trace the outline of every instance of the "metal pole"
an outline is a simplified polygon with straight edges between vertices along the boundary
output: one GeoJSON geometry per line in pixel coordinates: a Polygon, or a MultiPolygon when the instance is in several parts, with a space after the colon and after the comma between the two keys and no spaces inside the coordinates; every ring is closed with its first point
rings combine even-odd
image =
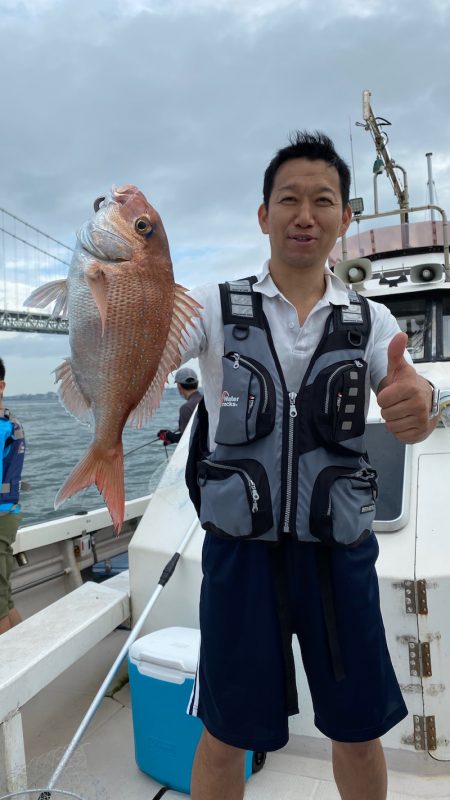
{"type": "MultiPolygon", "coordinates": [[[[428,173],[428,185],[429,201],[430,205],[435,205],[434,188],[434,184],[432,172],[432,167],[431,158],[433,154],[430,152],[426,153],[428,173]]],[[[431,221],[435,221],[434,209],[431,209],[431,221]]]]}
{"type": "Polygon", "coordinates": [[[374,176],[373,180],[374,186],[374,213],[377,214],[379,213],[378,198],[377,182],[378,174],[380,173],[375,173],[374,176]]]}

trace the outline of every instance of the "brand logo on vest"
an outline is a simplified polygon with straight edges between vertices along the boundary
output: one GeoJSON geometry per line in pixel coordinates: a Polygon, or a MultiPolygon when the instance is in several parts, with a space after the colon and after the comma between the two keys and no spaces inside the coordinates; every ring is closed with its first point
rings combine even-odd
{"type": "Polygon", "coordinates": [[[221,396],[221,407],[236,407],[239,402],[239,396],[230,395],[228,391],[224,389],[221,396]]]}

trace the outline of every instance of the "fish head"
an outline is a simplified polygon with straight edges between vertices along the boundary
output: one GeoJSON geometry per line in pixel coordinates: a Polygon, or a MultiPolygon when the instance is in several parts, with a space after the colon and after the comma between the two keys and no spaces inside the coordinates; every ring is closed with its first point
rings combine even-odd
{"type": "Polygon", "coordinates": [[[94,217],[82,226],[77,235],[79,247],[96,260],[107,262],[117,262],[132,261],[137,267],[140,263],[144,266],[150,264],[156,267],[166,263],[171,266],[169,245],[162,221],[157,211],[153,208],[139,189],[131,184],[120,187],[113,187],[105,196],[97,198],[94,203],[94,217]]]}

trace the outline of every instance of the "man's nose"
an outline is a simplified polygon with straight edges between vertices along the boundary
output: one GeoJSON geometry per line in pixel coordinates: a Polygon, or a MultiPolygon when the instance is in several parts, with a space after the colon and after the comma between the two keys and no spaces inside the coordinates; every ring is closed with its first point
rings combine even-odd
{"type": "Polygon", "coordinates": [[[295,219],[295,223],[301,227],[306,227],[311,226],[314,222],[313,209],[312,205],[309,200],[305,199],[298,205],[295,219]]]}

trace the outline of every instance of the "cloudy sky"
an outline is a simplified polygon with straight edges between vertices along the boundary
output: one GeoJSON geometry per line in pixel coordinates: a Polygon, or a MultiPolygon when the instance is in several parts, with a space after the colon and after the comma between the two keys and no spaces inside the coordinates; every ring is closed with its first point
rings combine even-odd
{"type": "MultiPolygon", "coordinates": [[[[432,151],[438,203],[450,210],[450,0],[201,0],[0,0],[1,125],[0,130],[0,207],[67,244],[74,245],[74,231],[90,216],[93,200],[113,184],[136,183],[162,215],[171,246],[176,279],[187,286],[252,273],[267,255],[267,242],[258,229],[256,211],[261,199],[262,174],[271,157],[295,128],[322,129],[332,136],[340,153],[356,168],[353,194],[364,195],[367,210],[372,211],[372,166],[375,155],[370,134],[354,124],[362,119],[362,90],[371,89],[374,112],[391,121],[389,148],[396,161],[408,170],[411,199],[416,206],[426,202],[427,169],[424,152],[432,151]]],[[[68,352],[68,337],[0,333],[0,354],[7,362],[8,393],[48,391],[53,388],[51,372],[68,352]]],[[[386,178],[379,179],[380,205],[393,207],[386,178]]],[[[12,303],[10,282],[0,269],[0,291],[5,288],[12,303]]],[[[19,279],[34,288],[31,266],[28,278],[19,279]]]]}

